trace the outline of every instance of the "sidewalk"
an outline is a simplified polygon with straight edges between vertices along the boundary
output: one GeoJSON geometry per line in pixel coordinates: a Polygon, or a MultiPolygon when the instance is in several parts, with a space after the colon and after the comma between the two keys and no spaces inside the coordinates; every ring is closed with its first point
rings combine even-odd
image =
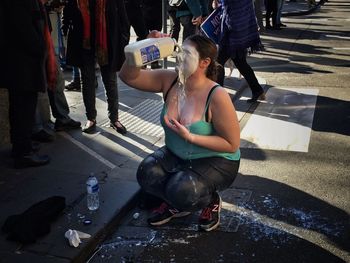
{"type": "MultiPolygon", "coordinates": [[[[0,262],[84,262],[99,243],[109,234],[110,230],[116,227],[121,219],[130,208],[134,207],[139,189],[135,176],[139,162],[147,155],[163,144],[163,137],[161,128],[157,124],[162,98],[159,94],[149,94],[134,90],[119,81],[121,119],[130,132],[124,137],[107,127],[108,122],[103,88],[97,89],[98,132],[91,135],[83,134],[79,131],[63,132],[58,133],[56,141],[50,144],[42,144],[41,152],[50,154],[52,161],[49,166],[20,170],[11,169],[11,159],[9,155],[9,147],[1,149],[0,202],[2,210],[0,217],[1,227],[8,216],[21,213],[34,204],[49,197],[57,195],[65,197],[67,206],[63,213],[51,226],[50,233],[31,245],[22,245],[7,241],[4,234],[0,234],[0,262]],[[87,177],[90,173],[94,173],[98,178],[100,183],[100,208],[95,212],[88,212],[86,205],[86,193],[85,184],[87,177]],[[92,235],[91,239],[86,240],[77,248],[70,247],[63,234],[69,229],[74,229],[88,233],[92,235]],[[84,219],[91,219],[92,225],[83,224],[84,219]]],[[[71,117],[81,121],[85,121],[84,108],[80,96],[73,92],[66,92],[71,108],[71,117]]],[[[229,78],[226,85],[239,88],[229,90],[234,98],[243,93],[246,86],[243,81],[236,78],[229,78]]],[[[304,6],[300,3],[289,3],[285,4],[289,11],[304,6]]],[[[247,111],[250,107],[243,105],[247,111]]]]}

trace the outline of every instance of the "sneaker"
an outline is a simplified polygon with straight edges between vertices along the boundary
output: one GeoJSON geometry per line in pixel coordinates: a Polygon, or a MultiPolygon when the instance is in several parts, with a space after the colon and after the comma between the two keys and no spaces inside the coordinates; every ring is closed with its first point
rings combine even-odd
{"type": "Polygon", "coordinates": [[[203,209],[200,215],[199,220],[199,225],[202,230],[206,231],[210,231],[218,227],[220,223],[220,214],[222,203],[221,198],[218,193],[215,193],[215,195],[214,199],[209,206],[203,209]]]}
{"type": "Polygon", "coordinates": [[[61,120],[56,120],[55,125],[55,130],[58,131],[65,131],[75,129],[77,129],[81,127],[81,122],[70,119],[69,121],[65,122],[59,121],[61,120]]]}
{"type": "Polygon", "coordinates": [[[159,226],[164,224],[168,222],[173,218],[177,218],[186,216],[190,214],[190,212],[182,212],[168,205],[168,204],[164,202],[160,205],[161,206],[153,211],[155,215],[148,219],[148,223],[151,225],[155,226],[159,226]]]}
{"type": "Polygon", "coordinates": [[[69,83],[69,84],[65,86],[65,89],[69,91],[80,91],[81,89],[81,81],[79,80],[73,80],[73,81],[69,83]]]}

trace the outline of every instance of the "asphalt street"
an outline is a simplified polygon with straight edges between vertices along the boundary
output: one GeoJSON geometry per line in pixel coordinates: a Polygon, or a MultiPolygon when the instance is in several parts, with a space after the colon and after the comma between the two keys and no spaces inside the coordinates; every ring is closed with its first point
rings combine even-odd
{"type": "MultiPolygon", "coordinates": [[[[143,158],[164,144],[164,136],[159,121],[159,114],[162,107],[162,95],[134,90],[118,80],[120,121],[129,129],[125,136],[119,134],[109,127],[106,99],[100,75],[96,91],[97,129],[94,134],[83,134],[80,129],[56,133],[54,142],[41,144],[40,154],[50,154],[51,162],[46,166],[18,170],[12,168],[13,160],[10,155],[10,144],[0,148],[0,226],[11,215],[20,214],[34,204],[54,195],[65,197],[66,207],[63,212],[50,226],[50,232],[32,244],[22,244],[8,241],[5,233],[0,233],[0,262],[41,262],[45,263],[90,262],[294,262],[350,262],[350,49],[350,2],[345,0],[330,0],[310,13],[306,1],[286,2],[286,11],[296,12],[281,19],[288,28],[265,32],[261,35],[267,51],[252,55],[248,59],[267,95],[267,101],[251,105],[245,101],[252,95],[244,79],[240,79],[237,70],[226,78],[225,85],[232,98],[240,121],[242,158],[238,177],[230,188],[221,193],[223,204],[220,227],[208,234],[197,230],[197,212],[185,218],[174,220],[158,228],[149,227],[146,222],[149,212],[138,208],[136,204],[140,188],[135,177],[136,169],[143,158]],[[92,172],[98,177],[100,185],[100,208],[95,212],[88,211],[86,204],[86,179],[92,172]],[[91,234],[91,238],[82,241],[78,248],[70,247],[63,234],[69,229],[75,229],[91,234]],[[84,218],[93,221],[90,225],[83,224],[84,218]]],[[[65,91],[70,108],[70,117],[83,123],[87,120],[81,92],[65,91]]],[[[0,122],[4,131],[8,124],[3,117],[0,122]]],[[[65,71],[66,83],[71,79],[71,72],[65,71]]],[[[6,91],[2,90],[1,94],[5,106],[6,91]]],[[[174,59],[169,59],[169,67],[174,67],[174,59]]],[[[226,68],[227,76],[231,69],[226,68]]]]}
{"type": "MultiPolygon", "coordinates": [[[[222,193],[224,205],[219,229],[209,233],[199,232],[196,226],[196,214],[184,219],[173,220],[165,226],[154,228],[147,227],[146,219],[149,212],[134,207],[111,235],[97,249],[89,262],[350,262],[350,240],[349,216],[350,184],[350,71],[349,67],[350,47],[350,4],[346,1],[328,1],[318,12],[305,16],[283,18],[283,22],[289,27],[279,31],[267,31],[262,37],[266,51],[248,58],[257,75],[266,81],[267,102],[248,107],[245,101],[250,94],[248,89],[234,99],[234,103],[240,118],[242,137],[242,158],[239,176],[230,189],[222,193]],[[279,135],[285,139],[276,141],[273,137],[279,135]]],[[[244,79],[233,83],[244,86],[244,79]]],[[[229,87],[233,82],[230,78],[225,82],[229,87]]]]}

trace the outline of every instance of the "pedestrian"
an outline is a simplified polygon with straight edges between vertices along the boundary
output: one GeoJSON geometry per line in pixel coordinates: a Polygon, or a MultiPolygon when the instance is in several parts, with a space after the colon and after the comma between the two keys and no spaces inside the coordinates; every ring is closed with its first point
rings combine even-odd
{"type": "MultiPolygon", "coordinates": [[[[160,0],[142,0],[142,9],[146,27],[147,29],[147,34],[153,30],[161,31],[162,29],[162,1],[160,0]]],[[[150,64],[152,70],[153,69],[161,68],[161,64],[157,61],[155,61],[150,64]]]]}
{"type": "Polygon", "coordinates": [[[260,33],[265,31],[265,28],[263,22],[262,5],[263,5],[262,0],[254,0],[254,5],[256,20],[257,18],[257,23],[259,27],[259,31],[260,33]]]}
{"type": "Polygon", "coordinates": [[[83,100],[86,110],[87,121],[82,131],[86,133],[93,133],[96,128],[96,122],[97,113],[95,103],[96,98],[95,89],[95,63],[99,65],[106,93],[108,108],[108,116],[110,120],[110,126],[118,132],[124,135],[127,131],[126,128],[120,123],[118,113],[119,105],[118,100],[117,77],[117,72],[120,68],[125,58],[124,53],[124,47],[128,44],[130,35],[130,28],[125,8],[124,1],[118,0],[68,0],[64,13],[62,24],[63,28],[68,28],[66,63],[72,66],[78,66],[81,71],[83,100]]]}
{"type": "Polygon", "coordinates": [[[169,17],[170,23],[170,36],[176,40],[177,42],[179,39],[179,35],[181,28],[180,20],[176,15],[177,11],[177,7],[171,6],[170,7],[168,0],[167,3],[167,12],[169,17]]]}
{"type": "Polygon", "coordinates": [[[130,25],[131,26],[132,26],[137,36],[137,41],[145,39],[149,33],[146,26],[145,21],[143,14],[142,5],[141,0],[124,0],[125,5],[130,25]]]}
{"type": "Polygon", "coordinates": [[[198,33],[200,24],[202,23],[204,19],[208,14],[209,13],[208,8],[208,0],[183,0],[180,6],[178,7],[176,15],[180,20],[180,22],[183,28],[183,40],[184,40],[191,35],[198,33]]]}
{"type": "Polygon", "coordinates": [[[23,168],[48,164],[50,160],[49,156],[45,155],[39,155],[35,152],[38,148],[34,149],[31,139],[32,130],[37,102],[38,92],[44,92],[49,88],[54,88],[56,80],[56,64],[54,51],[43,4],[40,0],[17,1],[7,0],[2,0],[0,6],[3,11],[2,17],[3,29],[2,40],[3,44],[1,51],[2,64],[1,72],[7,74],[1,74],[0,82],[0,86],[8,89],[9,95],[9,110],[10,132],[12,147],[12,153],[15,168],[23,168]]]}
{"type": "Polygon", "coordinates": [[[277,10],[276,21],[277,27],[286,27],[286,25],[281,22],[282,12],[285,0],[278,0],[277,3],[277,10]]]}
{"type": "Polygon", "coordinates": [[[253,70],[247,62],[246,56],[250,53],[255,52],[263,49],[263,48],[258,31],[258,27],[253,6],[253,2],[250,0],[225,0],[222,4],[223,13],[222,18],[221,35],[219,43],[218,63],[221,65],[218,70],[218,83],[223,86],[225,74],[224,66],[228,59],[232,59],[236,67],[246,80],[252,92],[252,97],[246,101],[250,103],[259,100],[265,99],[264,91],[257,79],[253,70]],[[241,11],[245,9],[245,13],[241,11]]]}
{"type": "MultiPolygon", "coordinates": [[[[161,70],[147,71],[124,63],[120,73],[120,78],[130,86],[143,91],[163,93],[164,103],[160,118],[165,134],[165,145],[144,159],[139,166],[137,173],[137,178],[142,190],[164,200],[160,206],[148,220],[149,224],[155,226],[161,225],[176,217],[185,216],[192,212],[202,210],[199,220],[199,227],[206,231],[211,231],[219,225],[220,220],[221,198],[218,192],[227,188],[231,185],[237,175],[240,161],[240,131],[238,119],[232,102],[226,90],[215,82],[217,48],[214,42],[204,36],[192,35],[183,42],[183,48],[185,55],[179,66],[180,71],[179,75],[173,70],[161,70]]],[[[160,32],[152,32],[149,37],[161,37],[160,32]]]]}
{"type": "Polygon", "coordinates": [[[277,21],[278,5],[278,0],[265,0],[265,6],[266,10],[265,17],[265,25],[266,29],[279,30],[280,28],[278,25],[277,21]],[[272,26],[271,23],[271,19],[272,21],[272,26]]]}

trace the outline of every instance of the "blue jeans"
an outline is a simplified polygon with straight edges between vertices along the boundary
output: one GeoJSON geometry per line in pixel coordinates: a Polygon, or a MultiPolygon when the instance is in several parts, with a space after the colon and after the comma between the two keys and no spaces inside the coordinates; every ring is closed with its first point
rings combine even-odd
{"type": "Polygon", "coordinates": [[[277,25],[281,24],[281,19],[282,11],[285,0],[277,0],[277,14],[276,21],[277,25]]]}
{"type": "MultiPolygon", "coordinates": [[[[70,119],[69,114],[70,110],[64,93],[65,83],[64,76],[61,69],[57,62],[57,82],[54,90],[48,89],[47,93],[38,93],[38,101],[36,111],[35,119],[35,123],[33,128],[33,132],[37,132],[45,128],[49,127],[50,115],[50,108],[46,105],[44,96],[48,95],[51,111],[54,118],[62,123],[67,123],[70,119]]],[[[58,62],[58,57],[56,57],[56,61],[58,62]]]]}

